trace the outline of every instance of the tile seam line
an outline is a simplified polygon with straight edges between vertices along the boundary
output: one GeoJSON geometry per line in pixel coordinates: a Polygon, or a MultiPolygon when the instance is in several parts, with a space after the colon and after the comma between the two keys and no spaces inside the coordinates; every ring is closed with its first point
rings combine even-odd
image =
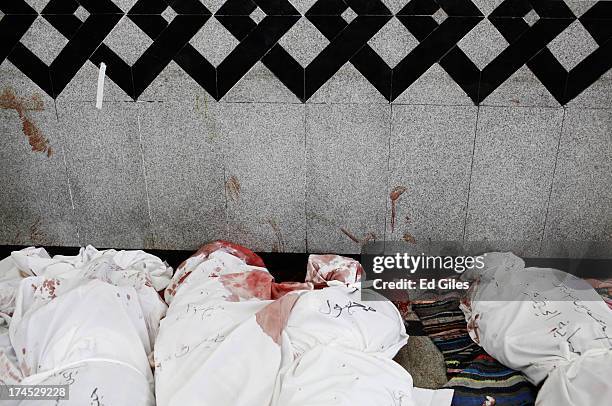
{"type": "Polygon", "coordinates": [[[389,118],[387,144],[387,157],[386,180],[386,187],[384,195],[384,209],[383,232],[383,244],[386,245],[387,231],[387,221],[389,206],[389,202],[387,196],[387,194],[390,189],[391,173],[391,169],[390,165],[391,161],[391,143],[393,135],[392,133],[393,123],[393,105],[389,102],[389,118]]]}
{"type": "MultiPolygon", "coordinates": [[[[78,223],[76,209],[73,196],[71,183],[67,164],[65,148],[62,142],[61,150],[64,167],[67,183],[72,212],[73,218],[75,220],[76,228],[76,236],[78,244],[81,245],[80,232],[79,221],[78,223]]],[[[57,102],[54,98],[54,104],[56,119],[59,125],[59,115],[57,107],[57,102]]]]}
{"type": "Polygon", "coordinates": [[[556,174],[561,142],[563,135],[565,123],[566,114],[566,110],[564,107],[563,113],[557,144],[552,174],[546,208],[544,219],[544,223],[541,231],[539,248],[538,249],[538,255],[541,255],[542,248],[547,226],[551,200],[554,187],[556,174]]]}
{"type": "Polygon", "coordinates": [[[153,227],[153,223],[148,184],[146,166],[146,161],[144,151],[144,146],[142,138],[142,134],[140,118],[140,112],[137,105],[135,105],[137,112],[137,120],[139,140],[139,147],[141,158],[142,169],[145,191],[145,195],[147,206],[148,213],[149,225],[152,230],[153,227]]]}
{"type": "Polygon", "coordinates": [[[304,149],[303,160],[304,182],[304,216],[305,222],[305,252],[309,253],[308,244],[308,187],[307,164],[308,160],[307,139],[306,107],[307,106],[303,105],[303,129],[304,133],[303,144],[304,149]]]}
{"type": "Polygon", "coordinates": [[[475,122],[474,136],[473,138],[471,160],[467,194],[466,199],[464,220],[462,242],[465,248],[465,241],[467,229],[467,225],[469,212],[469,203],[471,192],[471,186],[473,178],[474,163],[475,159],[476,140],[477,140],[480,106],[477,106],[475,122]]]}

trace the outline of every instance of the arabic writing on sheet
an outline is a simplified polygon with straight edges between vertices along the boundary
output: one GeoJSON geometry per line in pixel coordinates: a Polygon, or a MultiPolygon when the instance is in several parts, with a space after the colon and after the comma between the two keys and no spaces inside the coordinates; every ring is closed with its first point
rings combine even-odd
{"type": "Polygon", "coordinates": [[[213,315],[217,310],[224,310],[224,307],[220,305],[196,305],[191,303],[187,305],[185,312],[176,316],[176,320],[184,319],[189,317],[193,317],[199,315],[202,320],[213,315]]]}
{"type": "MultiPolygon", "coordinates": [[[[563,283],[553,285],[566,295],[562,298],[571,300],[574,308],[574,312],[585,314],[598,323],[601,328],[602,333],[602,337],[597,337],[596,340],[608,340],[612,345],[612,339],[608,333],[608,326],[606,322],[594,312],[590,307],[586,305],[575,295],[573,290],[563,283]]],[[[546,317],[545,321],[549,321],[554,318],[562,316],[563,312],[554,308],[554,303],[538,292],[522,292],[531,299],[535,317],[546,317]]],[[[555,338],[560,338],[566,341],[569,347],[570,351],[577,353],[573,344],[572,340],[583,327],[578,326],[574,329],[571,328],[571,320],[564,318],[562,321],[556,321],[549,333],[555,338]]]]}
{"type": "Polygon", "coordinates": [[[96,387],[92,392],[90,396],[91,402],[90,404],[93,406],[103,406],[103,404],[101,402],[100,395],[96,392],[98,392],[98,388],[96,387]]]}
{"type": "Polygon", "coordinates": [[[361,310],[365,312],[375,312],[377,311],[373,308],[357,302],[350,301],[345,305],[342,306],[336,303],[332,306],[330,300],[326,300],[327,309],[320,312],[324,314],[330,315],[337,310],[337,314],[333,317],[337,318],[341,316],[345,310],[348,315],[353,315],[354,309],[361,310]]]}

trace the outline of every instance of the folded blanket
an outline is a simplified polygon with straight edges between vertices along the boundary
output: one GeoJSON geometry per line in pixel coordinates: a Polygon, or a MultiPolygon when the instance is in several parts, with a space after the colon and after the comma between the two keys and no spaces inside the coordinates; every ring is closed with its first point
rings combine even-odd
{"type": "Polygon", "coordinates": [[[445,387],[454,389],[453,406],[482,406],[488,403],[498,406],[529,406],[534,404],[537,390],[520,372],[506,367],[488,355],[483,354],[475,357],[464,369],[449,380],[445,387]]]}
{"type": "Polygon", "coordinates": [[[468,364],[472,362],[476,356],[485,353],[482,349],[472,341],[467,332],[467,326],[464,316],[459,307],[459,299],[454,298],[428,303],[416,303],[412,304],[412,308],[419,318],[423,326],[423,331],[427,334],[442,353],[444,357],[447,367],[447,374],[450,377],[466,368],[468,364]]]}
{"type": "Polygon", "coordinates": [[[496,406],[526,406],[534,404],[536,389],[520,372],[506,367],[485,353],[481,347],[472,341],[468,333],[465,318],[460,308],[460,302],[458,298],[449,298],[428,303],[415,303],[411,305],[414,312],[419,318],[423,326],[424,333],[428,335],[443,355],[447,368],[447,374],[450,380],[443,386],[454,390],[452,406],[481,406],[494,399],[496,406]]]}

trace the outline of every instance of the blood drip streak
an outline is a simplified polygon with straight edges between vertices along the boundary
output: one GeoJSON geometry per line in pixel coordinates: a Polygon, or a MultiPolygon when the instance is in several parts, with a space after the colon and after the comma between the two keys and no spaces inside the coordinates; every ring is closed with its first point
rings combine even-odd
{"type": "Polygon", "coordinates": [[[400,197],[407,189],[406,187],[402,186],[398,186],[391,190],[389,197],[390,197],[391,202],[391,232],[395,231],[394,230],[396,217],[396,209],[397,201],[400,197]]]}

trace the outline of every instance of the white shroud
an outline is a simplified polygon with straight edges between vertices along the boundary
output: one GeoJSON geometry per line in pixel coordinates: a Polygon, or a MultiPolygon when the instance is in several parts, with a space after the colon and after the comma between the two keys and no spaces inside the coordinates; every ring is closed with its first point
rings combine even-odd
{"type": "Polygon", "coordinates": [[[491,355],[506,366],[522,371],[531,382],[537,385],[544,381],[536,401],[537,406],[581,406],[602,404],[603,399],[612,399],[612,313],[600,296],[583,280],[559,270],[538,268],[525,268],[523,260],[510,253],[487,253],[485,259],[485,267],[481,270],[472,270],[465,274],[464,278],[472,281],[470,296],[462,305],[472,339],[491,355]]]}
{"type": "Polygon", "coordinates": [[[338,256],[310,256],[306,283],[276,284],[261,262],[255,265],[251,255],[237,255],[235,246],[229,248],[221,246],[204,247],[179,267],[165,295],[169,307],[166,318],[162,320],[155,350],[156,397],[158,406],[209,405],[240,406],[317,406],[346,405],[449,406],[453,390],[430,391],[413,389],[411,375],[391,359],[408,339],[398,310],[388,301],[363,301],[359,287],[361,267],[356,261],[338,256]]]}
{"type": "MultiPolygon", "coordinates": [[[[0,380],[6,384],[24,384],[69,385],[69,400],[62,400],[59,405],[155,405],[153,377],[149,361],[160,320],[167,308],[156,291],[164,289],[170,280],[172,270],[157,257],[140,251],[99,251],[90,246],[81,249],[77,256],[56,256],[51,259],[44,249],[29,248],[14,252],[0,263],[0,311],[9,327],[0,334],[0,380]]],[[[13,403],[20,405],[36,405],[44,403],[34,400],[13,403]]]]}

